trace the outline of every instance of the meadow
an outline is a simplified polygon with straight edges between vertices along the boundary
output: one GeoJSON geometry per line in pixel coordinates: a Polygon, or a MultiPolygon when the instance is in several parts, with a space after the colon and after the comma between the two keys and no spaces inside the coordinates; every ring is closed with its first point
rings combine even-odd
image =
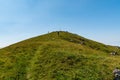
{"type": "Polygon", "coordinates": [[[113,74],[112,72],[115,67],[120,67],[120,57],[119,55],[120,51],[119,47],[115,46],[106,45],[92,40],[87,39],[76,34],[64,31],[56,31],[54,32],[53,32],[42,35],[25,40],[14,44],[4,48],[0,49],[0,80],[113,80],[113,74]],[[111,55],[110,53],[114,51],[115,51],[119,54],[115,55],[111,55]]]}

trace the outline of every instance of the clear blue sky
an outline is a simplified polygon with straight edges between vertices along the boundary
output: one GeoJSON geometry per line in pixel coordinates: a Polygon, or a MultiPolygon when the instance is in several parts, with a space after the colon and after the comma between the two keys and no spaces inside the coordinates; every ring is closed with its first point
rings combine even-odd
{"type": "Polygon", "coordinates": [[[120,45],[120,35],[119,37],[120,31],[120,0],[0,0],[0,47],[8,46],[9,45],[28,38],[46,33],[49,31],[52,32],[50,31],[62,30],[67,31],[78,34],[87,38],[101,42],[106,44],[113,45],[120,45]]]}

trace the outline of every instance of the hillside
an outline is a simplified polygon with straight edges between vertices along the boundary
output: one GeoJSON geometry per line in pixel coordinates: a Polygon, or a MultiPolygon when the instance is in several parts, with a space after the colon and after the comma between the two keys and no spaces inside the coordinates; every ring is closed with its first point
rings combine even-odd
{"type": "Polygon", "coordinates": [[[118,47],[110,46],[91,40],[87,39],[76,34],[73,34],[68,32],[60,31],[55,31],[57,32],[53,32],[39,36],[28,39],[1,49],[0,50],[0,80],[113,80],[112,70],[116,67],[120,67],[120,61],[119,63],[120,58],[119,54],[120,52],[118,47]],[[118,53],[118,55],[113,56],[109,54],[114,51],[118,53]]]}

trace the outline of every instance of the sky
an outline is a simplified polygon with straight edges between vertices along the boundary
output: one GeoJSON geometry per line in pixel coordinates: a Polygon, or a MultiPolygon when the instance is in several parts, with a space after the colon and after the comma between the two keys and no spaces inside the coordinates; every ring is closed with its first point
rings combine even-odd
{"type": "Polygon", "coordinates": [[[89,39],[100,42],[105,44],[110,45],[120,46],[120,36],[119,38],[120,30],[120,0],[0,0],[0,48],[5,47],[15,43],[29,38],[47,33],[49,30],[49,32],[62,30],[65,31],[69,31],[69,32],[77,34],[89,39]]]}

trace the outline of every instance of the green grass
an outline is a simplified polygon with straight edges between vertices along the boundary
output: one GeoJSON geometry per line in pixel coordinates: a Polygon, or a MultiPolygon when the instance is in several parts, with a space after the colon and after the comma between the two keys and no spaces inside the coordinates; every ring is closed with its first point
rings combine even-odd
{"type": "Polygon", "coordinates": [[[115,51],[119,53],[119,49],[116,47],[105,45],[85,38],[78,35],[67,32],[61,31],[59,36],[58,37],[57,32],[54,32],[40,36],[29,39],[12,45],[2,49],[0,51],[1,56],[0,57],[0,80],[113,80],[113,76],[112,71],[116,66],[120,68],[120,63],[119,61],[120,57],[119,55],[113,56],[110,55],[110,52],[115,51]]]}

